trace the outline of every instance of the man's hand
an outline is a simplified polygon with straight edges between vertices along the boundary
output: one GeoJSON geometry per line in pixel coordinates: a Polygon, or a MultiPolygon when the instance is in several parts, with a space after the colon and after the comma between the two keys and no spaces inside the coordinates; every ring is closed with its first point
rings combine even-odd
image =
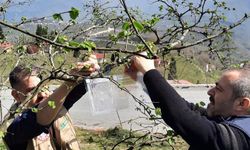
{"type": "MultiPolygon", "coordinates": [[[[138,72],[140,72],[144,74],[148,71],[152,69],[155,69],[155,63],[157,63],[159,62],[159,60],[156,62],[156,60],[152,59],[147,59],[143,57],[139,56],[133,56],[131,60],[131,64],[130,65],[125,67],[125,73],[129,75],[132,79],[136,80],[137,71],[138,72]]],[[[143,54],[145,54],[144,52],[143,54]]]]}
{"type": "MultiPolygon", "coordinates": [[[[38,105],[38,109],[40,109],[37,114],[37,122],[42,125],[49,125],[53,121],[60,110],[64,102],[65,98],[71,90],[75,87],[77,83],[75,82],[69,82],[65,81],[61,86],[56,89],[54,93],[53,93],[38,105]],[[56,107],[53,109],[49,108],[51,107],[45,107],[48,105],[48,101],[52,101],[54,102],[56,107]]],[[[99,64],[98,66],[97,60],[95,55],[91,55],[87,61],[85,62],[81,62],[77,63],[76,67],[70,71],[71,76],[72,75],[81,76],[87,76],[96,71],[100,69],[99,64]]]]}
{"type": "Polygon", "coordinates": [[[140,72],[144,74],[148,71],[152,69],[155,69],[154,60],[155,59],[147,59],[139,56],[135,56],[132,58],[132,62],[130,62],[134,65],[132,66],[134,67],[140,72]]]}
{"type": "Polygon", "coordinates": [[[91,54],[93,55],[90,55],[87,61],[83,62],[79,62],[77,63],[75,68],[70,71],[71,76],[72,75],[81,76],[88,76],[97,71],[100,69],[100,66],[99,66],[95,55],[91,54]]]}

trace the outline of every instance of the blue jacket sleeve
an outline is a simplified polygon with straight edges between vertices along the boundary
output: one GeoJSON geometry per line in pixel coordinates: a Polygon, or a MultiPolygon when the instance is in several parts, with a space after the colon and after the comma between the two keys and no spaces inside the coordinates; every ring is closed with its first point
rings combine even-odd
{"type": "Polygon", "coordinates": [[[68,110],[72,107],[74,103],[78,101],[87,91],[87,87],[86,82],[84,79],[83,81],[73,88],[72,90],[67,96],[64,103],[64,107],[68,110]]]}
{"type": "Polygon", "coordinates": [[[10,149],[14,148],[18,145],[22,145],[26,146],[28,141],[29,140],[39,135],[44,132],[47,133],[48,133],[48,126],[43,126],[37,123],[36,118],[36,113],[35,113],[30,110],[28,110],[21,115],[14,119],[14,120],[7,129],[7,132],[3,138],[5,142],[8,146],[10,149]]]}

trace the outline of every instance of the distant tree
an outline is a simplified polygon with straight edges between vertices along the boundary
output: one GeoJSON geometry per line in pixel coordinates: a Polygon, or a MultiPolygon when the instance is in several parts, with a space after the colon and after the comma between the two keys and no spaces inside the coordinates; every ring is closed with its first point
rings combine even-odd
{"type": "Polygon", "coordinates": [[[57,33],[56,30],[52,30],[48,35],[48,39],[52,40],[56,38],[57,33]]]}
{"type": "MultiPolygon", "coordinates": [[[[44,26],[40,24],[38,24],[36,30],[36,35],[46,38],[48,37],[48,27],[46,26],[44,26]]],[[[42,41],[38,39],[37,40],[36,38],[36,42],[39,43],[42,41]]]]}
{"type": "Polygon", "coordinates": [[[3,32],[2,26],[0,26],[0,40],[6,39],[5,38],[5,36],[3,32]]]}
{"type": "Polygon", "coordinates": [[[172,80],[177,79],[177,74],[176,61],[174,57],[172,57],[169,65],[169,69],[168,80],[172,80]]]}

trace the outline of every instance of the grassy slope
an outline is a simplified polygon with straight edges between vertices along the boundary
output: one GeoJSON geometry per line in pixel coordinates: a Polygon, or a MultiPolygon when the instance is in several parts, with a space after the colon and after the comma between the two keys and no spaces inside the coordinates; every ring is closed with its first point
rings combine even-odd
{"type": "MultiPolygon", "coordinates": [[[[210,84],[208,83],[213,83],[218,79],[220,72],[215,70],[212,72],[208,72],[206,73],[204,69],[206,68],[202,66],[196,61],[197,60],[191,59],[187,60],[187,59],[181,56],[174,56],[175,60],[176,60],[177,78],[176,80],[186,80],[195,84],[199,83],[206,84],[204,83],[210,84]]],[[[167,79],[169,71],[169,69],[167,66],[165,70],[163,67],[160,67],[159,69],[160,71],[165,77],[167,79]]],[[[165,59],[168,60],[166,61],[170,60],[170,57],[165,59]]]]}
{"type": "Polygon", "coordinates": [[[215,83],[219,76],[219,71],[214,70],[216,71],[206,73],[204,69],[205,67],[199,65],[197,61],[193,60],[186,61],[184,58],[179,56],[180,57],[176,57],[177,63],[177,77],[178,79],[182,79],[187,80],[193,83],[215,83]]]}
{"type": "MultiPolygon", "coordinates": [[[[116,128],[110,129],[106,131],[99,131],[87,130],[80,128],[76,127],[76,131],[78,140],[80,144],[81,149],[84,150],[111,150],[115,145],[115,150],[123,150],[131,148],[144,150],[187,150],[189,146],[180,138],[179,137],[175,138],[175,142],[170,145],[167,139],[162,141],[154,142],[149,138],[148,137],[144,138],[137,138],[142,136],[144,134],[140,133],[132,134],[127,130],[125,130],[118,128],[116,128]],[[123,140],[130,136],[132,137],[132,138],[125,140],[123,140]]],[[[6,148],[1,140],[0,145],[0,150],[5,150],[6,148]]]]}
{"type": "MultiPolygon", "coordinates": [[[[187,80],[193,83],[213,83],[218,79],[219,71],[214,71],[209,73],[205,73],[204,69],[205,67],[200,65],[196,60],[192,59],[188,60],[181,56],[175,56],[175,57],[177,64],[177,79],[180,79],[187,80]]],[[[17,57],[10,53],[6,53],[8,54],[2,55],[1,54],[0,59],[1,67],[0,68],[1,76],[7,77],[10,71],[16,63],[17,57]]],[[[47,60],[45,56],[41,57],[35,55],[26,57],[28,56],[23,57],[20,62],[22,63],[35,64],[39,66],[42,66],[43,64],[50,65],[48,59],[47,60]]],[[[56,66],[59,66],[60,62],[61,62],[66,59],[66,66],[63,68],[69,68],[70,64],[74,64],[74,62],[78,60],[72,57],[72,54],[68,54],[70,55],[66,57],[60,56],[56,57],[56,66]]],[[[111,74],[115,75],[116,74],[123,74],[124,70],[124,66],[120,65],[119,67],[115,68],[111,71],[111,74]]],[[[161,65],[161,68],[158,69],[164,74],[164,69],[161,65]]],[[[168,66],[165,72],[165,77],[167,77],[168,71],[168,66]]],[[[107,55],[106,54],[108,62],[110,60],[109,55],[107,55]]],[[[170,57],[168,57],[167,60],[170,60],[170,57]]]]}

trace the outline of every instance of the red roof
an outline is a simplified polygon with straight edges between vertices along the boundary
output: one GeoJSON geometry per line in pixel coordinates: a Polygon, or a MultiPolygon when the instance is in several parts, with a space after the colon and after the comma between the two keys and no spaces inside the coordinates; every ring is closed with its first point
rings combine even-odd
{"type": "Polygon", "coordinates": [[[101,53],[95,53],[97,59],[101,59],[104,58],[105,54],[101,53]]]}
{"type": "Polygon", "coordinates": [[[3,49],[7,49],[12,47],[14,45],[9,42],[5,41],[4,41],[0,43],[0,48],[3,49]]]}

